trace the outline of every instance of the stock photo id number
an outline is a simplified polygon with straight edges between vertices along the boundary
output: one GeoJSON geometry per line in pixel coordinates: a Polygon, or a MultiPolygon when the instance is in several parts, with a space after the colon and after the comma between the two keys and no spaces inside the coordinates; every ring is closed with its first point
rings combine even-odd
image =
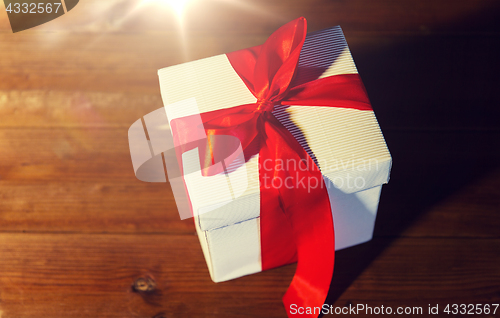
{"type": "Polygon", "coordinates": [[[80,0],[64,0],[58,1],[28,0],[14,1],[4,0],[5,7],[11,26],[11,28],[14,33],[35,27],[55,19],[63,15],[75,7],[80,0]]]}

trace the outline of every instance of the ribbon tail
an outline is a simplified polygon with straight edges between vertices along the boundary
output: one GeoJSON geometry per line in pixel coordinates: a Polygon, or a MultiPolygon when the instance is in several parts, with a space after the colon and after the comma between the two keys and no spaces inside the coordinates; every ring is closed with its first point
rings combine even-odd
{"type": "Polygon", "coordinates": [[[316,204],[322,206],[315,208],[314,212],[323,215],[312,217],[306,217],[299,215],[292,214],[290,218],[292,225],[297,247],[298,261],[296,272],[293,278],[290,286],[283,298],[283,302],[287,311],[288,317],[294,317],[293,308],[311,308],[310,313],[306,310],[303,316],[310,317],[318,317],[325,301],[329,290],[334,268],[334,230],[332,217],[329,202],[324,202],[316,204]]]}
{"type": "Polygon", "coordinates": [[[317,317],[320,312],[328,293],[334,268],[334,256],[335,250],[333,218],[327,189],[320,170],[312,159],[285,127],[281,125],[273,115],[269,114],[265,124],[265,140],[262,144],[260,155],[264,163],[271,162],[273,167],[269,164],[261,166],[260,172],[261,192],[261,208],[262,258],[263,270],[272,267],[273,263],[272,258],[276,257],[271,251],[276,249],[275,245],[283,239],[280,230],[272,235],[276,228],[271,229],[272,224],[267,222],[265,215],[271,215],[278,208],[279,213],[283,213],[288,223],[280,226],[289,228],[295,244],[298,262],[296,273],[288,290],[284,296],[283,301],[289,317],[295,316],[294,308],[311,308],[312,313],[305,316],[317,317]],[[277,167],[277,163],[285,166],[277,167]]]}
{"type": "MultiPolygon", "coordinates": [[[[335,252],[334,233],[334,227],[330,204],[325,184],[319,171],[315,178],[321,178],[317,189],[310,189],[308,206],[297,204],[296,210],[286,214],[291,222],[297,248],[298,265],[290,286],[283,298],[283,302],[289,317],[295,316],[292,312],[293,306],[311,308],[311,314],[304,314],[309,317],[317,317],[320,312],[328,293],[334,269],[334,256],[335,252]]],[[[297,193],[287,195],[297,197],[297,193]]]]}

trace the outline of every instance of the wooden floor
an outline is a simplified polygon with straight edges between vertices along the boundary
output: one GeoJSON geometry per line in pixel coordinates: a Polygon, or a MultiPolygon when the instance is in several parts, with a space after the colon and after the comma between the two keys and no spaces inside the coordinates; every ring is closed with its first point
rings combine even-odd
{"type": "MultiPolygon", "coordinates": [[[[335,306],[422,307],[425,317],[429,306],[439,305],[441,317],[469,317],[473,315],[442,314],[446,304],[500,304],[500,62],[500,6],[497,0],[350,0],[278,0],[197,0],[187,11],[182,28],[170,10],[153,1],[82,0],[74,9],[57,20],[13,35],[4,8],[0,6],[0,318],[152,317],[286,317],[281,299],[294,273],[295,264],[219,284],[212,283],[191,220],[180,221],[168,183],[150,184],[136,180],[132,168],[127,139],[128,126],[143,115],[162,106],[156,69],[260,44],[279,26],[301,15],[307,17],[310,31],[341,24],[370,97],[394,161],[390,183],[383,188],[373,241],[337,253],[335,272],[327,302],[335,306]]],[[[500,317],[500,308],[497,313],[473,317],[500,317]]]]}

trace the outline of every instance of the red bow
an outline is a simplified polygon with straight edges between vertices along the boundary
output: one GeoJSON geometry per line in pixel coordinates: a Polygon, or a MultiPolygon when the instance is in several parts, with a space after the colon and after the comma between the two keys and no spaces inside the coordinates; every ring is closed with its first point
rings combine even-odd
{"type": "MultiPolygon", "coordinates": [[[[276,105],[318,106],[350,108],[361,110],[372,110],[364,88],[358,74],[336,75],[295,85],[294,81],[300,54],[306,35],[306,19],[300,18],[285,25],[272,34],[263,45],[227,54],[230,63],[257,100],[256,104],[249,104],[200,114],[207,135],[231,135],[240,139],[246,159],[257,153],[253,149],[259,153],[260,207],[262,270],[298,261],[297,270],[290,286],[283,299],[287,312],[291,316],[291,309],[301,307],[321,307],[326,299],[333,273],[335,244],[333,222],[328,194],[321,172],[314,161],[292,135],[271,113],[276,105]],[[277,160],[297,163],[293,165],[287,165],[287,169],[276,169],[277,160]],[[315,188],[304,183],[316,181],[315,188]]],[[[188,129],[174,131],[180,141],[189,133],[188,129]]],[[[181,125],[182,118],[173,121],[172,130],[181,125]]],[[[317,313],[308,316],[317,317],[317,313]]],[[[206,162],[207,167],[212,163],[206,162]]]]}

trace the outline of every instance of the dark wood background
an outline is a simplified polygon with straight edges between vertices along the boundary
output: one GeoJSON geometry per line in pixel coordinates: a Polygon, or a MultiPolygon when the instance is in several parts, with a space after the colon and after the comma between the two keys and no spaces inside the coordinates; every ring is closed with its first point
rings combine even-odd
{"type": "Polygon", "coordinates": [[[180,222],[168,184],[148,184],[136,180],[132,168],[127,139],[128,126],[143,115],[162,106],[156,70],[160,68],[260,44],[279,26],[299,16],[307,17],[310,31],[341,24],[394,159],[391,182],[383,188],[373,241],[338,253],[328,303],[337,306],[364,304],[372,306],[422,306],[425,313],[429,305],[500,303],[500,62],[500,3],[495,0],[337,0],[257,0],[199,0],[187,9],[182,29],[174,14],[159,1],[82,0],[73,10],[56,20],[36,28],[12,34],[4,6],[0,4],[0,318],[59,317],[286,317],[281,299],[293,275],[295,264],[223,283],[212,284],[191,219],[180,222]]]}

